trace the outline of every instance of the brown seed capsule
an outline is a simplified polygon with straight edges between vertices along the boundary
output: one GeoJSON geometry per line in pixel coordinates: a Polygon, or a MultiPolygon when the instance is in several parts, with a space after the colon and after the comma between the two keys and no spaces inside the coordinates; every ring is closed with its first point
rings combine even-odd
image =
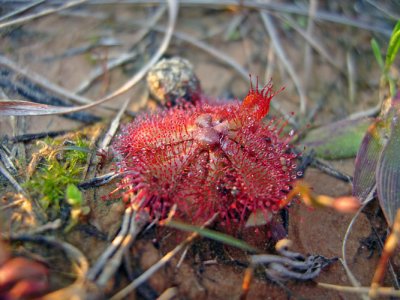
{"type": "Polygon", "coordinates": [[[199,98],[201,90],[199,81],[193,70],[193,67],[188,60],[178,57],[173,57],[169,59],[164,59],[157,63],[149,72],[147,76],[147,82],[149,90],[152,96],[163,105],[175,105],[179,100],[195,103],[199,98]]]}

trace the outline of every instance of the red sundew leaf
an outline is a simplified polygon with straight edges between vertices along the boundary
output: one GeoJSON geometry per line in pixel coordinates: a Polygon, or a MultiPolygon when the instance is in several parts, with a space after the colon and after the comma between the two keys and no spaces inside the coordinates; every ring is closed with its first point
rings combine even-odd
{"type": "Polygon", "coordinates": [[[377,191],[380,204],[389,225],[392,225],[397,211],[400,207],[400,157],[399,153],[400,149],[400,115],[398,111],[396,116],[394,117],[391,126],[391,135],[382,153],[378,163],[376,175],[377,191]]]}
{"type": "Polygon", "coordinates": [[[241,109],[247,112],[248,117],[252,116],[256,120],[260,120],[268,114],[270,106],[270,103],[273,97],[283,89],[276,91],[275,93],[272,89],[272,82],[270,82],[260,90],[258,87],[258,82],[256,88],[251,87],[251,88],[247,96],[244,98],[241,109]]]}
{"type": "Polygon", "coordinates": [[[355,162],[355,169],[353,183],[353,196],[357,197],[362,203],[364,202],[375,187],[376,182],[375,175],[379,158],[385,144],[385,136],[389,133],[390,123],[386,120],[379,119],[370,125],[365,135],[358,152],[355,162]]]}
{"type": "Polygon", "coordinates": [[[308,149],[314,149],[317,156],[326,159],[340,159],[352,157],[356,155],[364,136],[366,130],[372,122],[372,118],[359,118],[361,119],[349,120],[342,120],[311,130],[304,139],[301,144],[305,146],[308,149]]]}

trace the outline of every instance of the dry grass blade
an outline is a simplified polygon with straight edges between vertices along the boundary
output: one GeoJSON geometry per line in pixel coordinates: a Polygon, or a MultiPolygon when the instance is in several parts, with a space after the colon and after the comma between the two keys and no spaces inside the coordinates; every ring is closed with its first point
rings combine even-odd
{"type": "Polygon", "coordinates": [[[87,259],[80,250],[71,244],[56,239],[48,236],[34,235],[25,235],[12,236],[10,240],[14,241],[33,242],[31,243],[44,244],[62,250],[65,256],[69,259],[71,264],[73,267],[76,274],[76,278],[74,282],[68,286],[64,288],[51,292],[39,299],[47,300],[70,299],[88,299],[85,286],[87,284],[85,280],[86,273],[88,272],[89,264],[87,259]]]}
{"type": "Polygon", "coordinates": [[[389,17],[395,20],[399,20],[400,18],[400,14],[399,14],[394,11],[388,9],[382,5],[380,4],[385,4],[384,2],[380,3],[376,3],[378,2],[371,0],[367,0],[365,1],[376,8],[381,11],[388,15],[389,17]]]}
{"type": "MultiPolygon", "coordinates": [[[[154,26],[165,12],[165,6],[160,6],[160,7],[148,23],[146,27],[140,30],[136,35],[135,40],[138,42],[144,38],[148,33],[150,29],[154,26]]],[[[74,91],[78,94],[80,94],[87,90],[94,81],[103,75],[105,71],[103,67],[98,67],[92,71],[86,80],[74,91]]],[[[134,52],[125,53],[119,57],[114,60],[107,62],[105,69],[109,71],[132,60],[137,57],[138,53],[134,51],[134,52]]]]}
{"type": "Polygon", "coordinates": [[[60,7],[47,9],[44,10],[35,14],[30,15],[18,18],[17,19],[6,22],[1,23],[0,25],[0,29],[2,29],[9,26],[15,25],[22,24],[29,21],[42,17],[61,11],[81,4],[87,2],[87,0],[80,0],[76,1],[73,1],[65,4],[60,7]]]}
{"type": "Polygon", "coordinates": [[[97,261],[95,265],[91,268],[87,275],[87,279],[94,281],[108,261],[114,254],[121,244],[124,238],[128,232],[129,224],[133,215],[133,209],[129,206],[125,211],[120,231],[114,239],[109,247],[105,250],[97,261]]]}
{"type": "Polygon", "coordinates": [[[21,13],[34,7],[46,1],[47,0],[39,0],[32,3],[27,4],[27,5],[20,8],[16,10],[4,15],[0,18],[0,22],[11,17],[21,13]]]}
{"type": "Polygon", "coordinates": [[[111,278],[112,278],[119,267],[123,258],[123,256],[127,251],[137,236],[141,231],[144,227],[148,220],[148,216],[146,213],[138,212],[134,212],[130,220],[129,229],[126,235],[121,242],[120,246],[112,257],[107,262],[103,268],[96,281],[96,284],[100,286],[105,286],[111,278]]]}
{"type": "Polygon", "coordinates": [[[17,192],[22,194],[25,195],[26,195],[26,192],[24,190],[14,178],[2,165],[0,162],[0,172],[11,184],[17,192]]]}
{"type": "Polygon", "coordinates": [[[14,101],[4,101],[0,102],[0,116],[19,115],[51,115],[62,114],[80,111],[91,108],[111,100],[120,95],[128,91],[144,77],[148,71],[162,56],[168,48],[174,30],[178,12],[178,3],[174,0],[168,0],[169,14],[169,19],[167,31],[160,46],[152,57],[133,77],[116,91],[97,101],[87,105],[79,106],[72,108],[63,108],[47,105],[40,105],[25,101],[23,103],[14,101]],[[30,110],[32,109],[36,110],[33,112],[30,110]]]}
{"type": "MultiPolygon", "coordinates": [[[[184,41],[189,43],[198,48],[220,60],[227,65],[233,68],[243,79],[247,81],[249,77],[249,72],[235,61],[234,59],[230,57],[225,53],[222,52],[217,49],[212,47],[204,42],[188,34],[181,32],[176,31],[173,35],[177,38],[184,41]]],[[[150,29],[160,32],[165,32],[164,28],[158,26],[154,26],[154,27],[150,29]]],[[[143,26],[143,24],[134,22],[132,23],[138,26],[143,26]]]]}
{"type": "Polygon", "coordinates": [[[174,287],[171,287],[167,289],[156,299],[159,300],[170,300],[177,299],[179,292],[178,288],[174,287]]]}
{"type": "Polygon", "coordinates": [[[120,265],[124,254],[148,221],[148,216],[146,213],[135,211],[132,207],[128,207],[125,212],[124,218],[122,224],[121,230],[114,239],[109,247],[105,250],[96,263],[91,269],[87,275],[88,279],[96,282],[97,285],[101,286],[105,286],[111,277],[113,276],[120,265]]]}
{"type": "MultiPolygon", "coordinates": [[[[244,68],[239,64],[232,58],[226,54],[200,40],[195,38],[188,34],[181,32],[176,31],[173,36],[183,41],[187,42],[196,47],[211,55],[221,61],[225,64],[233,69],[247,82],[248,82],[250,72],[244,68]]],[[[270,105],[281,114],[288,120],[290,124],[296,127],[297,125],[294,121],[293,117],[282,109],[277,102],[271,101],[270,105]]],[[[165,32],[166,29],[156,26],[151,29],[160,32],[165,32]]],[[[138,26],[142,26],[142,24],[132,22],[138,26]]]]}
{"type": "Polygon", "coordinates": [[[348,79],[348,91],[350,104],[355,102],[356,92],[357,87],[356,84],[357,79],[356,68],[354,59],[353,55],[349,49],[346,54],[346,60],[348,79]]]}
{"type": "MultiPolygon", "coordinates": [[[[317,285],[323,288],[335,290],[341,292],[360,294],[362,294],[366,296],[370,293],[372,289],[369,287],[359,287],[343,286],[325,283],[319,282],[318,281],[317,285]]],[[[400,296],[400,291],[392,288],[386,287],[380,287],[375,290],[377,296],[394,297],[399,298],[400,296]]]]}
{"type": "Polygon", "coordinates": [[[307,41],[312,48],[316,51],[330,64],[338,70],[342,72],[342,68],[339,62],[335,61],[332,57],[328,52],[313,35],[310,34],[297,25],[295,21],[292,17],[285,15],[279,15],[280,20],[281,19],[289,25],[307,41]]]}
{"type": "Polygon", "coordinates": [[[305,91],[300,79],[289,60],[279,40],[279,36],[273,23],[270,16],[266,13],[261,11],[260,12],[261,17],[270,37],[276,53],[280,60],[291,77],[294,83],[299,94],[300,100],[300,112],[305,115],[306,110],[306,106],[307,100],[305,91]]]}
{"type": "Polygon", "coordinates": [[[81,189],[87,189],[100,186],[106,184],[119,177],[120,176],[122,176],[119,173],[112,172],[96,177],[92,178],[88,180],[82,182],[77,186],[81,189]]]}
{"type": "Polygon", "coordinates": [[[5,147],[2,145],[0,145],[0,160],[4,165],[9,172],[13,175],[16,175],[18,172],[12,160],[8,154],[6,152],[6,147],[5,147]]]}
{"type": "MultiPolygon", "coordinates": [[[[303,66],[304,70],[304,77],[303,84],[308,87],[311,72],[311,68],[313,63],[313,55],[311,47],[309,43],[306,43],[304,53],[304,62],[303,66]]],[[[307,36],[311,36],[313,35],[314,27],[314,20],[315,14],[317,10],[318,4],[318,0],[310,0],[309,5],[309,12],[307,24],[306,34],[307,36]]]]}
{"type": "Polygon", "coordinates": [[[125,100],[117,114],[112,121],[110,125],[109,129],[104,136],[104,137],[100,144],[99,151],[107,151],[108,146],[115,134],[119,126],[120,122],[120,120],[124,112],[127,108],[129,104],[132,99],[128,98],[129,99],[125,100]]]}
{"type": "MultiPolygon", "coordinates": [[[[172,250],[165,255],[156,263],[148,269],[141,275],[120,291],[111,298],[111,300],[119,300],[123,299],[127,296],[139,286],[147,280],[157,271],[161,268],[167,263],[178,253],[199,236],[197,232],[193,233],[181,243],[172,250]]],[[[205,223],[203,224],[202,228],[211,225],[217,217],[217,214],[210,219],[205,223]]]]}
{"type": "Polygon", "coordinates": [[[51,246],[62,250],[65,254],[74,264],[77,275],[76,281],[83,282],[89,267],[88,261],[81,251],[79,249],[68,243],[60,241],[54,238],[46,236],[32,235],[19,235],[10,237],[10,240],[15,241],[31,242],[41,244],[46,244],[51,246]]]}
{"type": "Polygon", "coordinates": [[[121,55],[121,56],[114,60],[107,62],[105,67],[102,66],[98,67],[91,72],[86,80],[82,82],[76,90],[75,89],[76,94],[81,94],[88,90],[91,84],[96,80],[101,77],[104,73],[135,59],[138,55],[138,53],[136,52],[131,52],[129,53],[125,53],[121,55]]]}
{"type": "Polygon", "coordinates": [[[61,107],[36,103],[28,101],[18,100],[6,100],[4,101],[0,101],[0,116],[29,116],[42,115],[61,114],[68,113],[75,110],[67,107],[61,107]]]}
{"type": "MultiPolygon", "coordinates": [[[[221,0],[217,1],[211,0],[184,0],[179,2],[183,6],[202,6],[210,8],[211,7],[235,7],[260,10],[273,11],[290,14],[295,14],[303,16],[308,16],[309,14],[308,9],[304,7],[299,7],[298,5],[287,3],[282,3],[275,1],[263,1],[265,2],[253,1],[227,0],[221,0]]],[[[370,24],[348,17],[324,11],[317,11],[315,14],[315,19],[317,20],[330,22],[376,32],[381,33],[387,36],[391,36],[391,31],[384,27],[378,24],[370,24]]],[[[124,3],[135,4],[143,4],[147,5],[152,4],[158,4],[163,2],[163,0],[125,0],[124,3]]],[[[91,0],[88,4],[115,4],[115,2],[111,0],[91,0]]]]}
{"type": "MultiPolygon", "coordinates": [[[[365,201],[354,216],[353,217],[347,229],[344,238],[343,236],[342,251],[342,259],[340,260],[344,268],[349,279],[353,286],[358,288],[362,286],[359,282],[351,271],[347,264],[346,249],[347,242],[351,231],[354,224],[361,212],[369,202],[373,199],[373,195],[375,190],[375,187],[370,193],[365,201]]],[[[362,295],[363,300],[367,300],[369,298],[365,295],[362,295]]]]}
{"type": "Polygon", "coordinates": [[[77,95],[65,89],[64,88],[49,81],[41,75],[31,71],[19,66],[8,58],[4,56],[0,55],[0,65],[1,65],[12,70],[18,74],[26,77],[33,82],[45,88],[50,91],[55,93],[77,103],[84,104],[88,104],[93,103],[93,100],[87,98],[82,96],[77,95]]]}
{"type": "Polygon", "coordinates": [[[381,105],[379,103],[378,105],[369,109],[353,113],[348,116],[347,119],[351,120],[360,118],[371,117],[376,117],[379,113],[381,109],[381,105]]]}

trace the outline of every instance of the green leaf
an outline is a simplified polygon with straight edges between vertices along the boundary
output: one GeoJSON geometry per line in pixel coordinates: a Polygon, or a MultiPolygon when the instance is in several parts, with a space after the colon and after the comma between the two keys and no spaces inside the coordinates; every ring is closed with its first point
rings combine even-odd
{"type": "Polygon", "coordinates": [[[400,154],[400,125],[399,112],[398,115],[394,117],[391,126],[391,133],[388,141],[380,157],[377,168],[376,176],[378,199],[387,221],[390,226],[392,226],[398,209],[400,208],[400,154]]]}
{"type": "Polygon", "coordinates": [[[390,68],[394,61],[400,47],[400,19],[396,24],[394,28],[390,39],[388,48],[386,56],[385,67],[387,71],[390,68]]]}
{"type": "Polygon", "coordinates": [[[373,120],[365,117],[360,119],[352,120],[342,120],[311,130],[302,141],[301,144],[305,146],[306,150],[313,149],[318,157],[326,159],[339,159],[355,157],[360,146],[365,132],[373,120]]]}
{"type": "Polygon", "coordinates": [[[195,232],[204,237],[209,238],[227,245],[229,245],[243,250],[257,253],[261,251],[249,245],[245,242],[237,239],[231,236],[215,231],[208,229],[186,224],[176,221],[171,220],[166,223],[166,226],[170,227],[189,232],[195,232]]]}
{"type": "Polygon", "coordinates": [[[77,207],[82,205],[83,201],[83,197],[81,192],[76,185],[72,184],[68,184],[67,188],[66,189],[66,194],[67,202],[72,206],[77,207]]]}
{"type": "Polygon", "coordinates": [[[376,168],[380,154],[383,149],[383,142],[381,138],[382,130],[382,120],[378,120],[369,127],[364,137],[355,161],[355,168],[353,182],[353,195],[359,199],[362,202],[366,201],[367,197],[375,187],[376,180],[375,178],[376,168]]]}
{"type": "Polygon", "coordinates": [[[384,71],[384,65],[383,56],[382,58],[380,47],[378,43],[375,39],[372,39],[371,41],[371,45],[373,52],[374,55],[376,60],[382,71],[384,71]]]}

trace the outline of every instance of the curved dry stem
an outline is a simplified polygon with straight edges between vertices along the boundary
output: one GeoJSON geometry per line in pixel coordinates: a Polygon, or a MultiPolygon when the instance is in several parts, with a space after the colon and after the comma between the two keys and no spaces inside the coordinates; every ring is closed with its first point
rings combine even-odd
{"type": "Polygon", "coordinates": [[[10,69],[18,74],[28,78],[33,82],[43,87],[52,92],[64,97],[69,100],[82,104],[88,104],[93,103],[93,100],[73,93],[69,91],[58,85],[51,82],[39,74],[35,72],[29,70],[18,65],[6,57],[0,54],[0,64],[10,69]]]}
{"type": "MultiPolygon", "coordinates": [[[[375,193],[376,185],[372,190],[368,196],[366,200],[353,217],[346,231],[345,235],[343,239],[342,248],[342,257],[340,260],[343,266],[350,281],[354,287],[361,287],[360,283],[353,274],[348,266],[346,256],[346,249],[347,241],[351,232],[353,226],[358,217],[367,204],[371,201],[372,201],[374,193],[375,193]]],[[[362,298],[366,300],[368,299],[368,297],[362,294],[362,298]]]]}
{"type": "Polygon", "coordinates": [[[11,236],[9,239],[13,241],[18,241],[38,243],[39,244],[43,243],[57,248],[62,250],[69,259],[70,259],[74,266],[77,276],[76,282],[84,282],[86,274],[89,268],[89,264],[87,259],[81,251],[77,248],[71,244],[58,240],[52,237],[35,235],[28,235],[22,234],[24,235],[11,236]]]}

